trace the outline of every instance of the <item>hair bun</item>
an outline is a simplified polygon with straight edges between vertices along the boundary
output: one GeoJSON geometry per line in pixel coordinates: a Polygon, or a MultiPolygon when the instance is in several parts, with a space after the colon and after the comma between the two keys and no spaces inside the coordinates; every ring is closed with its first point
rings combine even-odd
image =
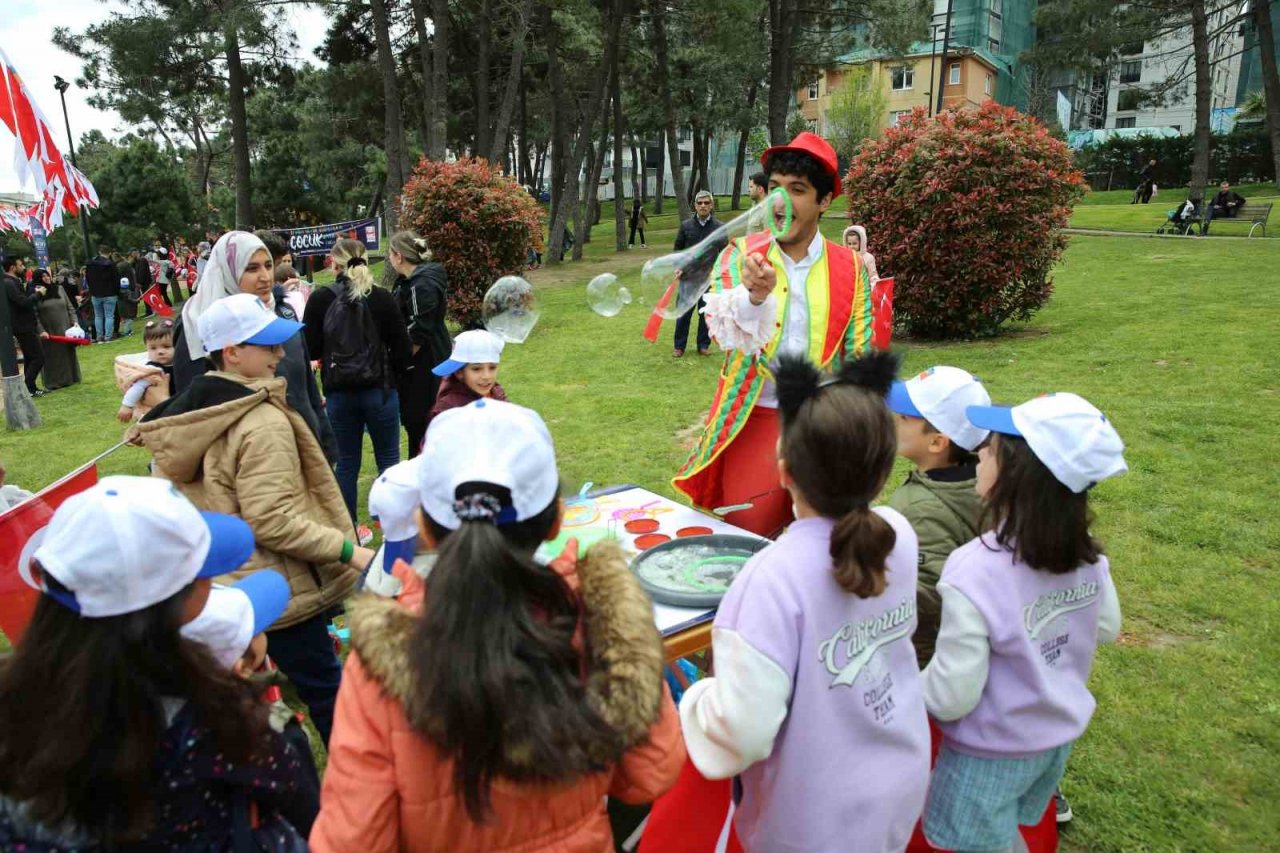
{"type": "Polygon", "coordinates": [[[901,358],[897,353],[886,351],[871,351],[845,363],[838,373],[838,381],[867,388],[883,397],[887,396],[898,374],[901,358]]]}

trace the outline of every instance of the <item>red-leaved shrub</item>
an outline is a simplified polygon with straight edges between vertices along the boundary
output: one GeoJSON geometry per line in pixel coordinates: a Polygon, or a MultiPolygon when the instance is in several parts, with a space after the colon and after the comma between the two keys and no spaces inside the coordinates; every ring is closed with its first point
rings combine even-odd
{"type": "Polygon", "coordinates": [[[526,266],[528,248],[541,249],[544,210],[517,182],[503,175],[486,160],[469,158],[450,163],[421,159],[404,187],[401,199],[400,227],[414,229],[426,239],[436,261],[443,265],[448,275],[448,315],[466,329],[480,324],[483,295],[496,280],[505,275],[521,275],[526,266]]]}
{"type": "Polygon", "coordinates": [[[920,108],[877,140],[868,142],[854,159],[845,180],[852,222],[864,224],[880,275],[896,278],[895,313],[898,326],[915,337],[951,339],[993,335],[1006,320],[1026,320],[1047,302],[1053,289],[1049,273],[1067,244],[1063,233],[1074,203],[1084,192],[1084,177],[1073,168],[1069,150],[1034,119],[990,101],[975,111],[947,112],[931,118],[920,108]]]}

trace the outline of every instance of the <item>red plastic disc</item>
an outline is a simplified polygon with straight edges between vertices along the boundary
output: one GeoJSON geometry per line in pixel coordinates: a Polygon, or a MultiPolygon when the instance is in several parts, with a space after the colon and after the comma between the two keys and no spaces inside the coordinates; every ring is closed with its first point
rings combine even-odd
{"type": "Polygon", "coordinates": [[[650,534],[655,532],[659,529],[660,524],[656,519],[650,518],[631,519],[625,523],[624,528],[628,533],[637,534],[650,534]]]}
{"type": "Polygon", "coordinates": [[[634,544],[637,549],[643,551],[672,540],[671,537],[665,534],[657,533],[651,533],[637,537],[634,544]]]}
{"type": "Polygon", "coordinates": [[[679,538],[683,538],[695,536],[710,535],[714,532],[711,528],[703,526],[691,526],[679,529],[675,535],[679,538]]]}

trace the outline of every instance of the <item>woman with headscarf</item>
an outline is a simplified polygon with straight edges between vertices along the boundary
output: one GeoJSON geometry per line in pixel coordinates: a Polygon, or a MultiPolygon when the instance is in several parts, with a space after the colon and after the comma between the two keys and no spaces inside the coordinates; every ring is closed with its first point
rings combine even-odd
{"type": "Polygon", "coordinates": [[[863,264],[868,272],[870,284],[875,284],[879,277],[874,256],[868,250],[866,231],[863,226],[855,224],[846,228],[843,233],[843,242],[846,247],[859,254],[863,264]]]}
{"type": "MultiPolygon", "coordinates": [[[[266,306],[277,310],[271,290],[274,282],[271,255],[261,240],[251,232],[231,231],[223,235],[213,247],[199,283],[198,292],[186,302],[174,329],[174,351],[173,382],[175,394],[186,388],[192,380],[210,369],[198,330],[198,317],[213,304],[227,296],[243,292],[256,294],[266,306]]],[[[302,335],[297,335],[284,344],[285,355],[277,367],[276,375],[287,380],[286,396],[289,405],[301,415],[317,438],[327,459],[332,463],[337,459],[336,441],[311,369],[311,359],[302,335]]]]}
{"type": "MultiPolygon", "coordinates": [[[[59,284],[55,285],[46,269],[37,269],[33,280],[46,289],[37,306],[37,311],[41,325],[50,336],[63,336],[72,327],[77,325],[74,304],[68,299],[66,289],[59,284]]],[[[41,340],[45,363],[43,375],[46,390],[52,390],[69,386],[81,382],[81,374],[75,345],[41,340]]],[[[70,274],[62,271],[60,277],[70,274]]]]}

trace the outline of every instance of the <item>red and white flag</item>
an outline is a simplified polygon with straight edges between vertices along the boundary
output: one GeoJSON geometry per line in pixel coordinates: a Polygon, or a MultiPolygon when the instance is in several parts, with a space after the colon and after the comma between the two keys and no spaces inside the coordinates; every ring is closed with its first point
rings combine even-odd
{"type": "Polygon", "coordinates": [[[142,299],[145,303],[155,314],[165,317],[172,317],[174,312],[172,308],[166,303],[162,294],[159,284],[155,284],[142,294],[142,299]]]}
{"type": "Polygon", "coordinates": [[[91,462],[67,475],[26,501],[0,514],[0,629],[12,645],[16,645],[31,618],[40,593],[32,583],[29,568],[29,561],[56,509],[68,498],[93,486],[99,480],[96,464],[91,462]]]}
{"type": "Polygon", "coordinates": [[[894,323],[894,311],[893,304],[895,279],[891,277],[879,279],[872,288],[872,300],[873,332],[872,347],[877,350],[888,351],[891,342],[894,323]]]}

